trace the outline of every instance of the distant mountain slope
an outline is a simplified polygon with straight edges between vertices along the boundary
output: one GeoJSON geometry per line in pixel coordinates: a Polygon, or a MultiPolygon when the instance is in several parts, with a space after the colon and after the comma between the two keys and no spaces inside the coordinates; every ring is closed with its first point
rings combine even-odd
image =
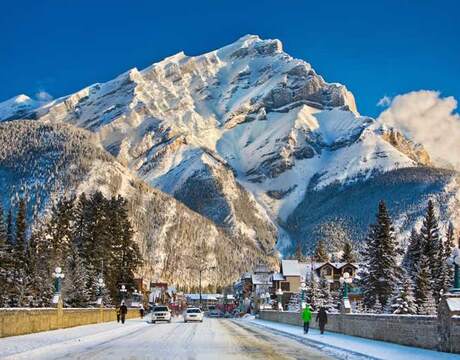
{"type": "Polygon", "coordinates": [[[218,268],[213,274],[205,274],[205,283],[212,280],[213,284],[227,284],[237,276],[258,261],[271,261],[270,249],[261,250],[249,237],[233,237],[210,221],[189,209],[171,197],[137,179],[131,172],[97,144],[92,134],[65,124],[46,124],[39,121],[16,121],[0,123],[0,182],[2,186],[2,201],[5,207],[16,206],[19,196],[26,195],[31,207],[29,212],[35,216],[44,214],[51,202],[63,195],[68,195],[99,190],[106,196],[121,194],[129,200],[131,219],[136,230],[135,235],[145,260],[145,266],[139,271],[148,280],[172,281],[179,285],[197,285],[196,275],[189,270],[195,260],[189,256],[198,242],[204,239],[212,249],[208,260],[212,264],[220,263],[218,268]]]}
{"type": "MultiPolygon", "coordinates": [[[[382,174],[408,168],[416,169],[420,179],[432,177],[431,159],[421,144],[414,144],[397,129],[389,128],[371,118],[359,114],[352,94],[344,85],[326,82],[307,62],[293,58],[284,52],[280,40],[263,40],[253,35],[248,35],[225,47],[202,55],[190,56],[180,53],[167,58],[140,71],[134,68],[108,82],[92,85],[75,93],[30,110],[23,116],[49,123],[68,123],[91,131],[106,150],[133,173],[150,185],[169,194],[235,236],[246,236],[263,249],[271,249],[277,237],[280,248],[289,248],[290,235],[307,243],[314,242],[307,228],[298,234],[292,231],[292,218],[309,225],[315,216],[303,210],[313,194],[331,186],[347,189],[354,183],[370,184],[382,174]]],[[[347,191],[331,192],[337,208],[346,207],[347,191]]],[[[360,238],[366,221],[361,211],[353,218],[360,230],[355,237],[360,238]]],[[[413,190],[414,201],[423,202],[426,193],[413,190]]],[[[362,198],[374,207],[375,197],[362,198]]],[[[407,180],[400,176],[401,187],[407,180]]]]}
{"type": "Polygon", "coordinates": [[[381,174],[377,174],[370,179],[362,179],[348,185],[334,184],[329,185],[319,190],[314,190],[313,186],[306,192],[303,200],[286,222],[286,227],[294,239],[302,241],[307,233],[311,241],[310,245],[323,236],[322,227],[335,225],[349,233],[352,239],[358,242],[365,238],[370,224],[375,222],[376,204],[382,199],[386,201],[391,215],[398,230],[406,230],[412,227],[425,213],[428,199],[432,199],[437,204],[440,211],[441,219],[454,218],[456,210],[460,205],[457,197],[459,174],[453,171],[440,169],[415,167],[395,170],[381,174]]]}

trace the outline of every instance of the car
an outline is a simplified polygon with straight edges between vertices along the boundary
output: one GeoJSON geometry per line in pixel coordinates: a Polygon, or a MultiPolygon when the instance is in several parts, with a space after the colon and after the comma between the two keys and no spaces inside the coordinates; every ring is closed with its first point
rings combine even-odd
{"type": "Polygon", "coordinates": [[[151,323],[155,323],[158,321],[166,321],[170,323],[171,323],[171,313],[170,309],[166,306],[154,306],[152,310],[150,315],[151,317],[151,323]]]}
{"type": "Polygon", "coordinates": [[[208,315],[209,317],[218,318],[222,317],[223,315],[223,314],[220,310],[216,309],[211,309],[210,311],[209,309],[208,315]]]}
{"type": "Polygon", "coordinates": [[[184,322],[186,323],[190,321],[198,321],[203,322],[203,312],[198,308],[187,308],[184,313],[184,322]]]}

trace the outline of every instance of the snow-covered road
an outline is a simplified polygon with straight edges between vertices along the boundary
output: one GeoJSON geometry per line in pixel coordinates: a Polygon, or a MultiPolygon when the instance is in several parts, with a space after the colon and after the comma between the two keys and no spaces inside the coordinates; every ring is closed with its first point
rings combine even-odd
{"type": "Polygon", "coordinates": [[[0,339],[0,359],[47,359],[131,359],[255,359],[331,359],[331,356],[293,340],[283,337],[253,326],[246,322],[235,322],[230,320],[205,318],[204,323],[183,323],[180,318],[170,323],[148,324],[140,319],[130,320],[124,325],[113,323],[99,324],[0,339]]]}

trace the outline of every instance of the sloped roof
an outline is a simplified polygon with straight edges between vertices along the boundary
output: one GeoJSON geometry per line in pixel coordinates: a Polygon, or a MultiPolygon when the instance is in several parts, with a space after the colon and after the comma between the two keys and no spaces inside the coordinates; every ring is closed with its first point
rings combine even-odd
{"type": "Polygon", "coordinates": [[[271,274],[268,274],[263,273],[259,274],[253,274],[252,277],[252,283],[255,285],[271,285],[271,274]]]}
{"type": "Polygon", "coordinates": [[[285,279],[283,275],[284,274],[278,273],[274,273],[272,276],[272,280],[275,281],[283,281],[285,279]]]}
{"type": "Polygon", "coordinates": [[[285,276],[300,276],[299,262],[296,260],[282,260],[282,265],[281,263],[282,270],[282,274],[285,276]]]}
{"type": "Polygon", "coordinates": [[[313,265],[315,270],[320,268],[327,264],[329,264],[335,268],[337,269],[341,269],[343,267],[347,265],[350,265],[354,267],[354,268],[358,268],[358,264],[354,263],[340,262],[319,262],[317,263],[313,263],[313,265]]]}

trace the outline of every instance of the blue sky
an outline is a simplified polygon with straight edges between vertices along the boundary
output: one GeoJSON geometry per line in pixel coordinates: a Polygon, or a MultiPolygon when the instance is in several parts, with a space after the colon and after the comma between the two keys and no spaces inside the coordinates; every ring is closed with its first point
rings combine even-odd
{"type": "Polygon", "coordinates": [[[281,0],[275,1],[238,0],[180,1],[54,0],[24,1],[3,1],[0,6],[0,102],[22,92],[32,96],[40,91],[45,91],[56,97],[66,95],[92,83],[106,81],[132,67],[142,68],[165,57],[182,50],[189,55],[196,55],[225,45],[248,33],[257,34],[264,38],[278,38],[283,42],[285,50],[291,55],[308,61],[327,81],[344,83],[355,95],[360,113],[375,116],[383,109],[375,105],[383,95],[392,96],[414,90],[425,89],[440,90],[443,96],[453,96],[460,100],[460,27],[458,23],[460,11],[460,1],[401,0],[375,1],[366,0],[334,1],[281,0]]]}

